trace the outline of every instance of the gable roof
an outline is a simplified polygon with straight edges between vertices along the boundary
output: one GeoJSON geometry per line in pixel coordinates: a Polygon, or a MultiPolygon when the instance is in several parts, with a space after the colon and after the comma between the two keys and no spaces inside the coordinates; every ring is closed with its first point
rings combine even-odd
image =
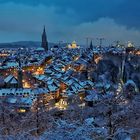
{"type": "Polygon", "coordinates": [[[4,79],[5,84],[6,83],[17,84],[18,82],[18,80],[12,75],[10,75],[4,79]]]}

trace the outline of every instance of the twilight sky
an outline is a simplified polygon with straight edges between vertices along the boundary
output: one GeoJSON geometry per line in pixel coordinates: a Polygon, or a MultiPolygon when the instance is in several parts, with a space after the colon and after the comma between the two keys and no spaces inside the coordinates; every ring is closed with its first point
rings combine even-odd
{"type": "Polygon", "coordinates": [[[0,42],[26,41],[28,40],[37,41],[41,41],[41,33],[43,29],[43,25],[47,25],[46,26],[47,33],[49,42],[56,42],[61,41],[70,42],[75,40],[79,43],[85,44],[85,37],[91,37],[95,38],[100,37],[105,37],[107,41],[105,42],[110,43],[116,40],[120,40],[123,42],[132,41],[136,43],[136,44],[140,44],[140,0],[0,0],[0,42]]]}

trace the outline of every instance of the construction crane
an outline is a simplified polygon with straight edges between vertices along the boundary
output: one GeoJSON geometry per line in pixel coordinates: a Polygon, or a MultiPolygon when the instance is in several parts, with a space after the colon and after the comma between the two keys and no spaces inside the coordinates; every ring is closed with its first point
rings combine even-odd
{"type": "Polygon", "coordinates": [[[120,41],[118,40],[113,42],[114,44],[115,42],[115,46],[118,47],[120,46],[120,41]]]}
{"type": "MultiPolygon", "coordinates": [[[[124,45],[121,41],[117,40],[117,41],[112,42],[115,43],[115,47],[124,48],[125,48],[125,43],[124,45]]],[[[113,45],[112,44],[112,46],[113,46],[113,45]]]]}
{"type": "Polygon", "coordinates": [[[58,46],[61,46],[63,43],[63,41],[61,40],[59,41],[58,42],[58,46]]]}
{"type": "Polygon", "coordinates": [[[101,37],[103,38],[97,38],[98,41],[99,39],[99,45],[100,49],[101,49],[103,42],[105,39],[106,38],[101,37]]]}

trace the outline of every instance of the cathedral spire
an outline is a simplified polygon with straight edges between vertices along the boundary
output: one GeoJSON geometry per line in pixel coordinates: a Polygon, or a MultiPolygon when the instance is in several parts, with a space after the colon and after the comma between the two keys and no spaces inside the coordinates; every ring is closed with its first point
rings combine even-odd
{"type": "Polygon", "coordinates": [[[45,51],[48,51],[48,44],[46,32],[45,25],[44,27],[42,37],[42,45],[41,45],[43,49],[44,47],[45,51]]]}
{"type": "Polygon", "coordinates": [[[46,31],[45,26],[44,24],[43,34],[46,34],[46,31]]]}
{"type": "Polygon", "coordinates": [[[93,44],[91,39],[90,48],[91,49],[93,49],[93,44]]]}

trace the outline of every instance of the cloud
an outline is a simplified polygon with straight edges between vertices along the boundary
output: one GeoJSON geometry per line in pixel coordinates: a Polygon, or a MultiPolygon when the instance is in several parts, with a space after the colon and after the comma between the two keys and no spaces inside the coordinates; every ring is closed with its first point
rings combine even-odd
{"type": "Polygon", "coordinates": [[[21,4],[27,6],[39,6],[40,4],[45,6],[48,7],[57,7],[57,13],[64,14],[67,12],[67,9],[71,9],[71,11],[74,11],[77,20],[76,21],[77,23],[86,22],[93,22],[97,20],[102,17],[107,17],[115,19],[116,22],[122,24],[126,25],[129,28],[135,27],[140,29],[140,1],[138,0],[0,0],[0,3],[4,3],[11,2],[15,3],[16,5],[21,4]]]}
{"type": "Polygon", "coordinates": [[[41,34],[43,26],[45,23],[47,29],[47,33],[49,41],[58,42],[59,40],[63,40],[66,42],[70,42],[74,40],[75,40],[81,44],[85,44],[85,38],[88,36],[95,37],[105,37],[107,41],[106,42],[106,43],[110,43],[115,40],[121,40],[124,42],[130,40],[140,44],[139,38],[140,36],[140,32],[138,29],[134,28],[129,28],[125,25],[118,24],[115,19],[112,18],[107,16],[98,17],[97,19],[92,21],[84,20],[81,22],[77,21],[79,16],[77,15],[75,10],[69,7],[67,7],[64,13],[59,6],[54,5],[48,6],[41,4],[33,6],[29,5],[21,4],[10,3],[0,4],[0,16],[2,20],[1,19],[0,26],[0,42],[14,41],[23,40],[41,40],[41,34]]]}
{"type": "MultiPolygon", "coordinates": [[[[57,36],[59,35],[59,32],[61,37],[61,28],[65,28],[66,25],[71,25],[73,24],[73,20],[71,20],[73,16],[74,12],[69,9],[68,8],[65,14],[63,14],[57,13],[58,8],[56,7],[50,6],[52,7],[47,7],[43,5],[33,6],[29,6],[20,4],[17,6],[16,4],[12,3],[6,3],[8,4],[4,4],[0,5],[0,16],[2,20],[1,19],[0,26],[0,35],[1,37],[3,33],[8,36],[12,35],[11,36],[11,41],[16,39],[16,36],[19,40],[21,35],[22,36],[24,41],[24,39],[28,39],[39,40],[40,34],[44,25],[46,25],[47,31],[51,38],[56,38],[57,40],[57,36]],[[18,37],[17,34],[20,34],[18,37]]],[[[5,40],[10,38],[5,37],[5,38],[4,42],[5,40]]],[[[4,41],[2,40],[0,40],[0,41],[4,41]]]]}
{"type": "MultiPolygon", "coordinates": [[[[127,28],[126,26],[122,25],[116,23],[115,20],[107,17],[104,17],[94,22],[89,22],[83,23],[79,25],[74,27],[72,30],[74,30],[73,35],[73,39],[76,38],[77,38],[77,41],[80,37],[80,39],[84,39],[86,37],[90,37],[95,38],[94,42],[97,43],[96,37],[103,37],[107,40],[105,42],[106,44],[111,43],[114,41],[119,40],[123,43],[126,43],[127,41],[131,41],[136,43],[138,45],[140,44],[140,40],[139,39],[140,35],[140,31],[135,29],[136,28],[127,28]]],[[[84,43],[83,40],[82,43],[84,43]]]]}

